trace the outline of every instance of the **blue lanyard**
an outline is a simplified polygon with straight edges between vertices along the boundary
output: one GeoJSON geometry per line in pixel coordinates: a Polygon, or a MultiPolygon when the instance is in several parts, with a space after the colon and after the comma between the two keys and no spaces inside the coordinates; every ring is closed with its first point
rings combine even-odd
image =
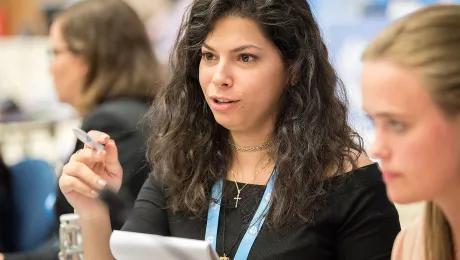
{"type": "MultiPolygon", "coordinates": [[[[236,252],[234,260],[246,260],[257,236],[264,222],[269,209],[271,205],[271,201],[270,198],[273,190],[276,177],[276,167],[270,178],[260,203],[254,216],[251,221],[249,226],[236,252]]],[[[221,178],[212,188],[212,198],[218,201],[217,203],[211,201],[209,206],[208,213],[206,231],[205,240],[210,243],[214,250],[216,250],[216,244],[221,204],[222,190],[223,182],[221,178]]]]}

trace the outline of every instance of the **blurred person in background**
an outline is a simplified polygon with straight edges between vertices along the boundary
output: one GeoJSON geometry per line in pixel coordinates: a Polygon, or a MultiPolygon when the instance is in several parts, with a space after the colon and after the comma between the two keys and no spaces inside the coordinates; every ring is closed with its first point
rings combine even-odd
{"type": "MultiPolygon", "coordinates": [[[[135,12],[127,4],[120,0],[92,0],[78,2],[70,6],[55,17],[50,30],[53,59],[50,69],[59,100],[74,107],[83,118],[81,129],[86,131],[94,129],[107,133],[116,143],[119,148],[119,157],[124,174],[122,184],[123,196],[133,203],[150,170],[145,154],[147,140],[139,123],[162,82],[160,67],[153,53],[144,25],[135,12]]],[[[40,252],[32,252],[19,255],[7,255],[5,259],[55,259],[58,251],[41,249],[40,252]]],[[[73,209],[59,190],[55,207],[57,217],[66,213],[74,213],[73,209]]],[[[83,144],[77,140],[74,153],[83,148],[83,144]]],[[[114,230],[121,227],[113,226],[114,230]]]]}
{"type": "Polygon", "coordinates": [[[460,5],[445,5],[431,6],[418,11],[392,24],[382,32],[372,41],[363,54],[362,96],[364,109],[373,121],[375,126],[375,138],[371,150],[371,155],[379,159],[390,200],[401,204],[427,201],[426,210],[421,220],[401,232],[395,242],[392,258],[396,260],[460,260],[460,61],[460,5]]]}
{"type": "MultiPolygon", "coordinates": [[[[51,26],[50,33],[52,50],[54,57],[50,69],[60,102],[71,104],[83,118],[82,129],[86,131],[97,129],[106,133],[120,146],[120,156],[123,169],[128,175],[123,181],[123,185],[134,200],[149,171],[145,156],[146,135],[144,136],[138,124],[154,97],[161,83],[160,68],[152,51],[144,25],[135,12],[127,4],[120,0],[94,0],[79,2],[71,6],[57,16],[51,26]]],[[[68,204],[63,196],[58,196],[57,205],[57,213],[61,214],[73,212],[72,207],[68,204]]],[[[75,151],[83,148],[83,144],[77,140],[75,151]]]]}

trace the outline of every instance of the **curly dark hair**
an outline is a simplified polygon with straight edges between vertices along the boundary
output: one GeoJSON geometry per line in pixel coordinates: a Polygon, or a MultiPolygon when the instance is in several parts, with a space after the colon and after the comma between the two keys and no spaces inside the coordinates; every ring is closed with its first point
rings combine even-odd
{"type": "Polygon", "coordinates": [[[328,53],[317,24],[306,0],[194,0],[184,16],[170,62],[173,78],[160,93],[148,115],[153,123],[149,154],[154,170],[161,178],[164,183],[171,209],[197,217],[206,216],[211,188],[219,178],[225,178],[233,157],[233,149],[228,145],[229,131],[216,122],[202,92],[198,78],[202,44],[218,19],[234,15],[250,19],[257,23],[265,35],[281,52],[290,80],[284,90],[273,133],[274,144],[272,153],[278,172],[273,195],[273,205],[266,220],[270,226],[275,227],[312,222],[316,213],[323,203],[327,190],[325,178],[342,174],[350,163],[355,170],[358,158],[363,151],[362,138],[348,125],[346,92],[329,60],[328,53]]]}

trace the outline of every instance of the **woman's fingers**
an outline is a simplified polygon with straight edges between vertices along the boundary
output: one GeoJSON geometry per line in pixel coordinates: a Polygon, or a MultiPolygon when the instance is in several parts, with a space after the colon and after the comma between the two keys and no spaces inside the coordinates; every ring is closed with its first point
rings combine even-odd
{"type": "Polygon", "coordinates": [[[105,187],[107,183],[100,176],[96,174],[85,164],[81,162],[75,161],[74,162],[70,162],[66,165],[64,166],[63,170],[63,174],[71,176],[76,178],[83,182],[94,191],[98,191],[105,187]]]}
{"type": "Polygon", "coordinates": [[[70,161],[78,161],[83,163],[87,165],[91,168],[97,163],[101,163],[103,162],[110,172],[122,174],[121,166],[119,162],[118,155],[118,150],[114,140],[110,139],[109,135],[105,133],[93,130],[88,132],[88,135],[95,141],[101,144],[105,145],[104,150],[100,151],[94,150],[90,145],[85,145],[84,149],[79,150],[72,156],[70,161]]]}
{"type": "Polygon", "coordinates": [[[105,133],[98,131],[92,130],[88,132],[88,135],[96,142],[105,145],[110,139],[109,135],[105,133]]]}
{"type": "Polygon", "coordinates": [[[91,169],[94,164],[102,162],[105,160],[106,151],[105,150],[99,151],[93,150],[95,149],[88,148],[84,147],[86,148],[77,151],[75,155],[76,155],[75,160],[79,162],[81,162],[87,165],[88,165],[91,169]]]}
{"type": "Polygon", "coordinates": [[[114,140],[110,140],[106,143],[105,150],[105,154],[103,155],[106,163],[107,164],[111,165],[111,168],[114,164],[119,165],[118,150],[114,140]]]}
{"type": "Polygon", "coordinates": [[[73,176],[67,175],[63,175],[59,180],[59,186],[61,190],[64,195],[68,194],[72,192],[78,193],[90,198],[96,198],[98,195],[98,193],[86,184],[77,178],[73,176]]]}

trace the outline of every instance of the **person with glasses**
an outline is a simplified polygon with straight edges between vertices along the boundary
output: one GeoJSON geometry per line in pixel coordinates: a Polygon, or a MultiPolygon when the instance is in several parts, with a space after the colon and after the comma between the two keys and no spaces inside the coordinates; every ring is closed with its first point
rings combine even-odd
{"type": "MultiPolygon", "coordinates": [[[[133,203],[151,169],[145,158],[147,137],[143,132],[141,121],[162,84],[163,80],[162,70],[155,57],[143,23],[133,9],[122,0],[92,0],[76,2],[56,15],[51,26],[50,33],[52,59],[50,70],[59,101],[73,106],[82,118],[81,129],[87,131],[95,129],[110,134],[120,148],[119,159],[124,171],[122,185],[124,198],[133,203]]],[[[41,248],[33,252],[20,252],[16,254],[7,254],[4,258],[8,260],[25,259],[57,259],[56,243],[51,243],[53,248],[41,248]]],[[[74,212],[74,208],[68,203],[64,195],[59,190],[56,201],[55,210],[58,220],[60,215],[74,212]]],[[[84,148],[83,144],[77,140],[74,153],[84,148]]],[[[112,226],[114,230],[122,226],[112,226]]]]}

